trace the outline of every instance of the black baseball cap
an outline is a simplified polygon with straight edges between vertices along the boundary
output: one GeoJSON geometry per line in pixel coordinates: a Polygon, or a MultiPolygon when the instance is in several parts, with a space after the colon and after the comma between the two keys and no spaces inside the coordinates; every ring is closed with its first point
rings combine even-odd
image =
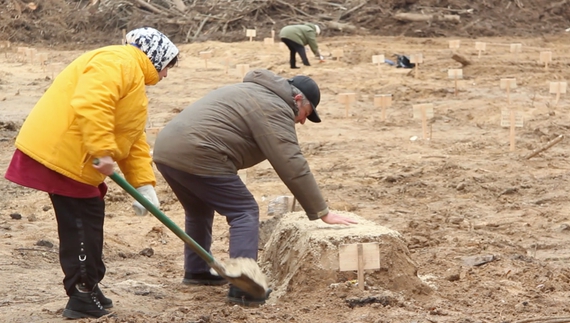
{"type": "Polygon", "coordinates": [[[317,113],[316,108],[320,101],[320,90],[318,86],[314,80],[309,77],[302,75],[298,75],[288,80],[290,84],[294,86],[301,91],[311,104],[313,109],[312,113],[306,118],[315,123],[320,123],[321,120],[317,113]]]}

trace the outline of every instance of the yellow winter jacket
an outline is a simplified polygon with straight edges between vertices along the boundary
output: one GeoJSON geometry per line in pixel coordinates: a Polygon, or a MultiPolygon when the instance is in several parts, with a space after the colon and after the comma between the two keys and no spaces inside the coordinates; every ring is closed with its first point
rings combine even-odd
{"type": "Polygon", "coordinates": [[[105,156],[112,156],[127,179],[134,187],[150,184],[155,185],[155,178],[151,163],[150,150],[144,131],[147,118],[147,99],[145,85],[153,85],[159,82],[158,73],[149,58],[140,49],[130,45],[118,45],[105,47],[83,54],[64,69],[55,79],[53,83],[40,99],[27,117],[16,139],[16,147],[24,153],[49,168],[74,180],[91,185],[96,186],[104,181],[105,176],[92,167],[93,159],[105,156]]]}

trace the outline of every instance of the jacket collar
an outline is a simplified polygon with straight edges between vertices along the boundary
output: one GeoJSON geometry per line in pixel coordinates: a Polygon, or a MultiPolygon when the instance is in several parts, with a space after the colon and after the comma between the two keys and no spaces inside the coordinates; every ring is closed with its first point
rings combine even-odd
{"type": "Polygon", "coordinates": [[[143,72],[145,79],[145,85],[155,85],[160,81],[159,77],[158,72],[151,61],[143,51],[133,45],[126,45],[135,53],[135,57],[137,60],[143,72]]]}

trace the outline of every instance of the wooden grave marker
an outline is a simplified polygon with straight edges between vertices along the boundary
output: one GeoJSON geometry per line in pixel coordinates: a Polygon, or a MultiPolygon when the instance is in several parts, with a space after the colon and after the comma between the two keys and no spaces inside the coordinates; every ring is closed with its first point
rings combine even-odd
{"type": "Polygon", "coordinates": [[[200,51],[199,54],[202,59],[204,59],[205,65],[205,69],[208,69],[208,61],[212,56],[212,51],[200,51]]]}
{"type": "Polygon", "coordinates": [[[539,62],[544,64],[545,66],[545,70],[548,70],[549,64],[552,60],[552,52],[550,51],[541,51],[540,54],[539,58],[539,62]]]}
{"type": "Polygon", "coordinates": [[[46,73],[46,67],[48,59],[48,53],[42,52],[44,53],[40,53],[36,56],[38,57],[38,61],[42,68],[42,72],[46,73]]]}
{"type": "Polygon", "coordinates": [[[253,38],[256,37],[256,30],[254,29],[246,29],[246,37],[249,37],[249,41],[252,42],[253,38]]]}
{"type": "Polygon", "coordinates": [[[516,79],[514,78],[503,78],[505,79],[500,79],[500,88],[502,89],[506,89],[507,97],[508,104],[511,104],[511,99],[510,94],[511,90],[516,88],[517,86],[516,79]]]}
{"type": "Polygon", "coordinates": [[[275,43],[275,30],[272,29],[271,32],[271,37],[269,38],[264,38],[264,44],[269,46],[270,45],[274,45],[275,43]]]}
{"type": "Polygon", "coordinates": [[[232,61],[231,57],[227,56],[226,56],[223,61],[225,72],[225,74],[227,74],[229,73],[229,69],[232,61]]]}
{"type": "Polygon", "coordinates": [[[523,119],[521,111],[515,111],[515,109],[502,109],[501,112],[501,127],[510,127],[509,143],[510,141],[510,151],[515,151],[515,127],[523,127],[523,119]]]}
{"type": "Polygon", "coordinates": [[[567,82],[550,82],[549,87],[550,87],[549,92],[552,94],[556,94],[556,96],[554,106],[558,104],[560,97],[561,94],[565,94],[567,91],[567,82]]]}
{"type": "Polygon", "coordinates": [[[8,50],[11,46],[11,45],[10,41],[0,41],[0,49],[2,49],[4,51],[6,59],[8,56],[8,50]]]}
{"type": "Polygon", "coordinates": [[[247,73],[248,73],[250,68],[249,65],[250,64],[236,64],[236,69],[239,76],[243,79],[247,73]]]}
{"type": "Polygon", "coordinates": [[[453,50],[461,48],[460,47],[460,42],[462,41],[458,40],[450,40],[449,43],[449,48],[453,50]]]}
{"type": "Polygon", "coordinates": [[[356,98],[355,93],[339,93],[338,98],[339,103],[344,104],[345,106],[345,117],[349,117],[349,111],[351,106],[356,100],[356,98]]]}
{"type": "Polygon", "coordinates": [[[380,71],[380,69],[381,65],[385,63],[385,55],[381,54],[379,55],[373,55],[372,58],[372,62],[378,66],[378,70],[380,71]]]}
{"type": "Polygon", "coordinates": [[[17,55],[18,53],[17,60],[20,61],[26,61],[26,53],[28,49],[28,47],[17,47],[17,55]]]}
{"type": "Polygon", "coordinates": [[[415,70],[415,78],[419,77],[418,76],[419,69],[419,65],[423,63],[423,54],[419,53],[415,54],[411,54],[410,57],[410,63],[416,64],[414,68],[415,70]]]}
{"type": "Polygon", "coordinates": [[[390,107],[392,104],[392,95],[390,94],[379,94],[374,96],[374,106],[376,107],[380,107],[381,109],[381,121],[385,121],[386,119],[386,108],[390,107]]]}
{"type": "Polygon", "coordinates": [[[519,57],[519,55],[522,51],[522,44],[520,43],[514,43],[510,45],[510,52],[514,54],[515,60],[516,61],[518,61],[519,57]]]}
{"type": "Polygon", "coordinates": [[[484,42],[475,42],[475,48],[478,52],[478,58],[481,58],[482,52],[485,51],[486,51],[486,43],[484,42]]]}
{"type": "Polygon", "coordinates": [[[457,96],[458,94],[458,80],[463,78],[463,70],[461,69],[449,69],[448,72],[448,78],[454,80],[454,95],[457,96]]]}
{"type": "Polygon", "coordinates": [[[428,136],[427,124],[427,120],[433,118],[434,116],[434,109],[433,104],[416,104],[418,105],[413,105],[413,118],[416,119],[421,119],[422,121],[422,138],[425,140],[430,140],[432,136],[428,136]]]}
{"type": "Polygon", "coordinates": [[[26,57],[28,62],[32,65],[34,64],[35,58],[37,54],[37,49],[33,48],[27,48],[25,54],[26,57]]]}
{"type": "Polygon", "coordinates": [[[339,271],[357,271],[358,285],[360,290],[364,290],[364,270],[369,270],[380,269],[380,258],[379,243],[358,243],[356,244],[345,244],[339,246],[339,271]]]}
{"type": "Polygon", "coordinates": [[[331,55],[332,53],[332,57],[337,59],[339,62],[344,56],[344,50],[342,49],[334,49],[336,50],[332,50],[331,55]]]}

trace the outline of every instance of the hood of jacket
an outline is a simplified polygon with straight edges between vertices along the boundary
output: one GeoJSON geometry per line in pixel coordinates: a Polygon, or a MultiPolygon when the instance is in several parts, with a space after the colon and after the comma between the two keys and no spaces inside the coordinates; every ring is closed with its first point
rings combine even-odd
{"type": "Polygon", "coordinates": [[[315,24],[311,23],[306,23],[303,25],[310,27],[318,36],[320,33],[320,29],[318,33],[317,30],[317,26],[315,24]]]}
{"type": "Polygon", "coordinates": [[[257,69],[251,71],[244,76],[243,82],[246,83],[251,82],[262,86],[268,89],[273,92],[285,101],[291,108],[294,112],[295,115],[298,115],[298,108],[294,100],[294,95],[292,86],[289,81],[289,80],[278,75],[277,75],[270,71],[265,69],[257,69]]]}

